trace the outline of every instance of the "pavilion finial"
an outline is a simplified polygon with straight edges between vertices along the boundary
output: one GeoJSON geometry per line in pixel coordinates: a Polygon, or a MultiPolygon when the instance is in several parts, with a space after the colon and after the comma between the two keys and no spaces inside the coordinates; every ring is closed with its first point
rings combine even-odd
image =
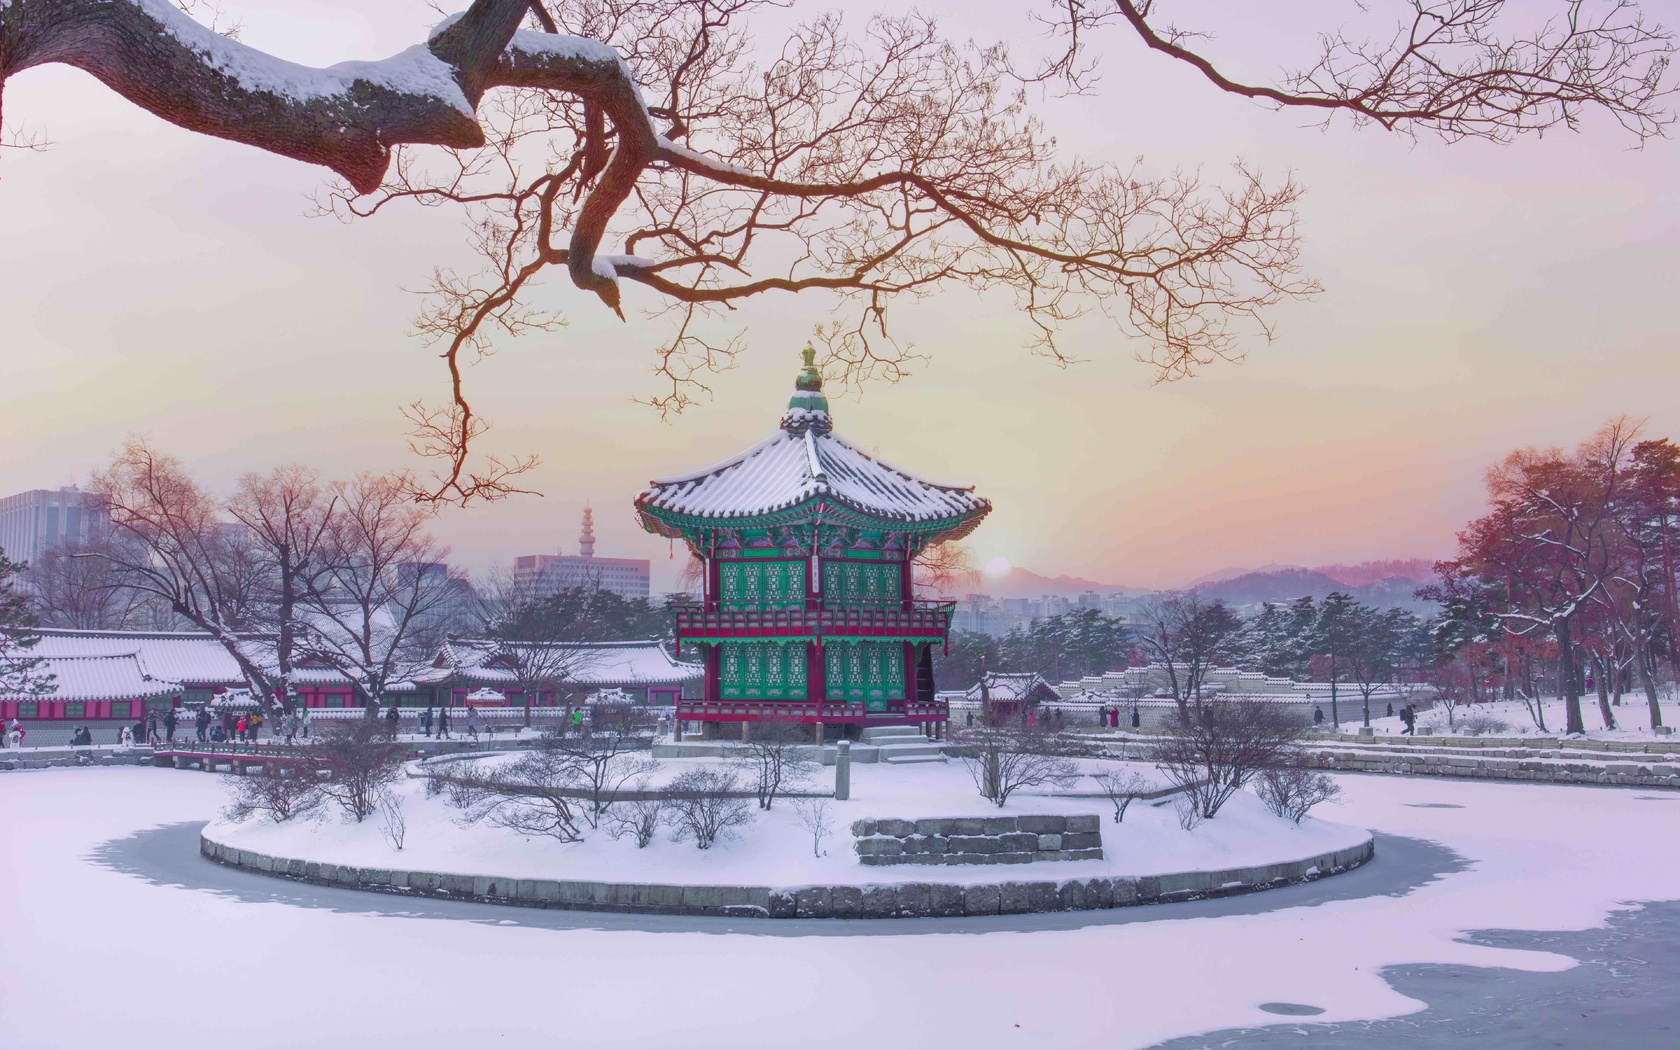
{"type": "Polygon", "coordinates": [[[822,375],[815,362],[817,351],[809,341],[801,353],[804,364],[796,379],[795,391],[788,403],[788,409],[782,420],[782,428],[796,433],[808,429],[824,434],[833,428],[826,397],[822,392],[822,375]]]}

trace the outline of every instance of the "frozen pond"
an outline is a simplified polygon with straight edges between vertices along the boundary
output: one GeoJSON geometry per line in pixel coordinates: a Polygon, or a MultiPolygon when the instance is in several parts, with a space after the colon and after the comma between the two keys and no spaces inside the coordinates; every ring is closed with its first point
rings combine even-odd
{"type": "MultiPolygon", "coordinates": [[[[1545,1016],[1538,1004],[1501,1015],[1500,1004],[1593,995],[1612,968],[1596,961],[1645,929],[1672,946],[1672,909],[1625,912],[1626,902],[1680,899],[1680,807],[1649,791],[1342,776],[1347,801],[1325,815],[1381,833],[1373,864],[1338,878],[1249,897],[1106,913],[877,923],[725,921],[547,912],[400,899],[292,884],[220,868],[196,856],[194,830],[223,804],[218,777],[145,769],[51,771],[0,775],[6,847],[0,854],[0,1046],[63,1048],[237,1043],[241,1047],[835,1046],[854,1050],[861,1038],[895,1046],[1145,1047],[1203,1032],[1221,1035],[1180,1045],[1298,1045],[1309,1030],[1323,1046],[1439,1046],[1389,1033],[1440,1031],[1472,1043],[1474,1017],[1545,1016]]],[[[1638,1024],[1673,999],[1656,981],[1624,985],[1648,1011],[1613,1047],[1673,1046],[1672,1030],[1647,1043],[1638,1024]]]]}

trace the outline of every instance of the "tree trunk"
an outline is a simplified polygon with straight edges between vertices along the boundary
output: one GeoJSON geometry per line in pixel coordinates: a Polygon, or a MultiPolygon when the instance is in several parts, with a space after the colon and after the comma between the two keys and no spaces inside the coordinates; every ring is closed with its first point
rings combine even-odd
{"type": "Polygon", "coordinates": [[[1609,667],[1613,662],[1602,654],[1594,654],[1594,662],[1595,684],[1601,716],[1605,729],[1612,730],[1616,728],[1614,717],[1609,700],[1609,667]]]}
{"type": "Polygon", "coordinates": [[[1577,683],[1576,664],[1571,629],[1571,617],[1559,617],[1556,626],[1556,635],[1559,647],[1559,678],[1560,692],[1565,702],[1566,724],[1565,735],[1584,735],[1584,726],[1577,683]]]}
{"type": "Polygon", "coordinates": [[[1653,729],[1663,725],[1658,694],[1652,670],[1653,658],[1650,642],[1637,646],[1636,653],[1637,672],[1648,703],[1650,724],[1653,729]]]}

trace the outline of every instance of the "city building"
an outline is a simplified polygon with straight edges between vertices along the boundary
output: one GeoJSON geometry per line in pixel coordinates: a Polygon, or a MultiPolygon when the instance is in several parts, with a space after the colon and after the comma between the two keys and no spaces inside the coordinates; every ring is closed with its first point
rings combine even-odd
{"type": "Polygon", "coordinates": [[[104,497],[82,491],[73,485],[54,490],[32,490],[0,498],[0,548],[11,561],[34,563],[48,550],[63,545],[85,545],[103,536],[109,527],[108,503],[104,497]]]}
{"type": "Polygon", "coordinates": [[[927,546],[970,534],[992,507],[971,488],[926,483],[837,438],[810,346],[792,396],[773,436],[719,465],[697,473],[654,482],[635,501],[641,524],[650,532],[684,542],[704,567],[704,598],[671,603],[680,654],[701,653],[705,666],[704,698],[680,703],[679,720],[701,722],[704,738],[739,739],[756,722],[800,723],[822,737],[859,735],[865,726],[921,725],[938,730],[948,719],[948,706],[936,698],[929,647],[946,639],[955,603],[915,600],[911,560],[927,546]]]}
{"type": "Polygon", "coordinates": [[[643,559],[596,557],[592,509],[585,507],[577,555],[538,555],[518,556],[514,570],[515,583],[521,593],[531,597],[584,587],[596,587],[632,599],[644,599],[650,597],[650,561],[643,559]]]}

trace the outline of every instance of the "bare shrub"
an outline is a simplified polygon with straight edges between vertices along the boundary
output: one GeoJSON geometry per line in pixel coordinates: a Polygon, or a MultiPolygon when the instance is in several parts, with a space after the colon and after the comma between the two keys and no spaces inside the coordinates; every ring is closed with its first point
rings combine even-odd
{"type": "Polygon", "coordinates": [[[778,794],[801,787],[811,779],[815,763],[803,755],[810,742],[804,737],[803,726],[787,723],[763,723],[754,726],[737,760],[752,780],[760,809],[770,810],[778,794]]]}
{"type": "Polygon", "coordinates": [[[1312,807],[1320,803],[1333,800],[1340,795],[1339,786],[1326,774],[1298,764],[1263,770],[1257,775],[1256,792],[1265,805],[1277,816],[1287,818],[1298,824],[1305,818],[1312,807]]]}
{"type": "Polygon", "coordinates": [[[1078,752],[1071,742],[1041,728],[1013,729],[981,723],[957,733],[956,740],[964,748],[963,759],[981,795],[1001,808],[1012,794],[1019,789],[1047,786],[1064,787],[1076,781],[1079,774],[1072,757],[1078,752]]]}
{"type": "Polygon", "coordinates": [[[624,784],[648,775],[658,768],[658,762],[651,758],[652,723],[644,716],[633,722],[627,717],[614,729],[597,730],[587,721],[579,733],[563,727],[545,733],[539,740],[538,749],[557,770],[569,770],[570,783],[586,796],[588,805],[581,807],[582,815],[592,829],[598,827],[606,810],[624,784]]]}
{"type": "MultiPolygon", "coordinates": [[[[647,848],[666,816],[666,804],[664,799],[659,797],[645,797],[633,800],[615,801],[607,810],[610,834],[616,839],[632,835],[638,848],[647,848]]],[[[639,793],[648,791],[648,781],[644,778],[635,785],[635,790],[639,793]]]]}
{"type": "Polygon", "coordinates": [[[698,769],[683,773],[671,783],[667,796],[673,842],[693,838],[698,849],[709,849],[721,838],[729,837],[735,828],[749,824],[753,818],[752,809],[744,798],[737,797],[740,788],[737,773],[708,769],[698,769]]]}
{"type": "Polygon", "coordinates": [[[1459,720],[1458,731],[1468,736],[1476,736],[1509,732],[1511,728],[1509,723],[1495,716],[1483,713],[1478,713],[1465,716],[1459,720]]]}
{"type": "Polygon", "coordinates": [[[554,750],[540,749],[523,754],[518,760],[485,772],[472,772],[448,776],[449,803],[462,812],[456,823],[467,825],[484,821],[526,835],[541,835],[572,843],[582,838],[582,806],[576,796],[578,792],[576,767],[569,756],[554,750]]]}
{"type": "Polygon", "coordinates": [[[315,765],[306,761],[281,762],[269,760],[258,769],[243,776],[226,778],[233,798],[223,814],[230,820],[241,823],[258,813],[276,822],[282,822],[316,811],[324,799],[315,765]]]}
{"type": "Polygon", "coordinates": [[[1154,757],[1163,774],[1179,789],[1193,810],[1194,821],[1214,818],[1227,800],[1262,771],[1296,764],[1296,744],[1305,731],[1305,723],[1278,705],[1264,701],[1224,697],[1205,702],[1176,723],[1169,735],[1156,746],[1154,757]]]}
{"type": "Polygon", "coordinates": [[[308,750],[309,755],[319,761],[327,774],[320,784],[322,794],[335,802],[355,821],[361,822],[376,811],[380,794],[400,777],[404,751],[401,745],[388,739],[385,727],[377,719],[358,718],[330,724],[308,750]]]}
{"type": "Polygon", "coordinates": [[[819,857],[823,855],[822,844],[823,840],[832,834],[831,804],[829,799],[821,797],[792,799],[792,803],[802,827],[812,835],[813,855],[819,857]]]}
{"type": "Polygon", "coordinates": [[[1091,778],[1114,807],[1114,823],[1122,823],[1126,809],[1133,800],[1157,789],[1157,784],[1144,774],[1131,770],[1114,770],[1091,774],[1091,778]]]}
{"type": "Polygon", "coordinates": [[[403,802],[400,796],[389,790],[382,790],[378,796],[377,804],[381,820],[381,834],[393,851],[403,850],[406,834],[406,821],[403,811],[403,802]]]}

